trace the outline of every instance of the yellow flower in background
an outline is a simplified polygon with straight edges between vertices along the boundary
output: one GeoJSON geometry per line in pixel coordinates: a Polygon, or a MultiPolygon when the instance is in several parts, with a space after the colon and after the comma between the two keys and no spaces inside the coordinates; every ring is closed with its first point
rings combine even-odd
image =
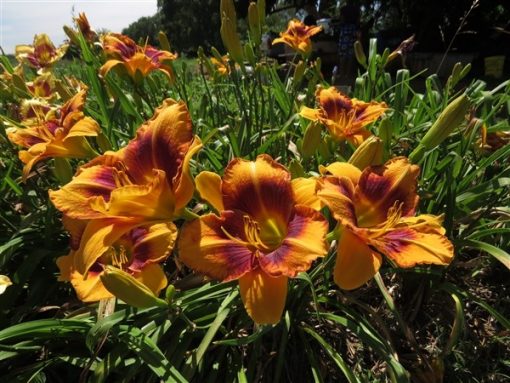
{"type": "Polygon", "coordinates": [[[55,81],[55,77],[49,72],[45,72],[34,79],[33,81],[26,83],[27,88],[33,97],[38,98],[48,99],[56,96],[55,81]]]}
{"type": "Polygon", "coordinates": [[[311,53],[312,47],[311,37],[323,29],[319,26],[307,26],[299,20],[294,19],[294,20],[289,21],[287,31],[280,33],[280,37],[273,40],[272,44],[284,43],[297,52],[307,57],[311,53]]]}
{"type": "Polygon", "coordinates": [[[322,177],[317,183],[317,196],[329,209],[340,226],[340,232],[334,276],[335,281],[342,289],[355,289],[373,277],[378,271],[382,263],[381,254],[401,268],[409,268],[421,264],[448,265],[453,257],[453,246],[445,235],[441,217],[425,214],[414,217],[419,198],[416,192],[419,167],[411,164],[405,157],[397,157],[380,166],[371,166],[362,171],[352,165],[346,164],[349,169],[344,175],[322,177]]]}
{"type": "Polygon", "coordinates": [[[182,228],[178,243],[179,258],[187,266],[214,279],[225,282],[238,279],[243,303],[250,317],[258,324],[273,324],[279,321],[285,305],[288,279],[310,268],[312,261],[327,254],[325,238],[329,225],[321,214],[306,206],[296,204],[288,170],[267,155],[259,155],[255,161],[233,159],[226,168],[222,179],[214,173],[202,172],[196,179],[197,189],[202,197],[218,211],[219,215],[208,214],[188,223],[182,228]]]}
{"type": "Polygon", "coordinates": [[[177,58],[176,54],[166,51],[157,49],[149,45],[143,47],[139,46],[131,39],[124,35],[111,33],[104,36],[102,40],[103,49],[110,58],[100,69],[100,73],[103,77],[113,68],[119,65],[126,69],[127,73],[134,79],[138,71],[144,77],[154,70],[158,70],[162,72],[171,80],[175,77],[170,62],[177,58]]]}
{"type": "Polygon", "coordinates": [[[110,244],[109,248],[97,258],[88,270],[86,276],[78,271],[75,266],[75,259],[88,221],[74,220],[64,217],[64,225],[71,235],[71,251],[69,255],[57,258],[57,264],[61,272],[59,280],[71,282],[80,300],[87,302],[91,302],[113,297],[112,293],[102,284],[101,277],[107,267],[112,266],[128,273],[148,287],[156,296],[167,284],[167,279],[159,263],[165,260],[173,247],[177,233],[172,224],[164,223],[140,226],[132,229],[110,244]]]}
{"type": "Polygon", "coordinates": [[[388,108],[384,102],[378,102],[372,101],[368,103],[355,99],[351,99],[340,92],[334,87],[330,87],[326,89],[323,88],[317,89],[316,96],[318,108],[314,109],[306,107],[301,108],[300,115],[305,118],[314,121],[318,121],[325,125],[333,139],[340,141],[346,140],[352,143],[356,146],[360,145],[371,134],[365,127],[378,119],[388,108]]]}
{"type": "Polygon", "coordinates": [[[17,45],[15,48],[15,54],[16,58],[19,62],[27,64],[35,69],[44,71],[50,68],[53,64],[61,59],[67,51],[68,46],[67,44],[63,44],[57,49],[46,34],[39,34],[34,37],[34,41],[33,45],[17,45]]]}
{"type": "Polygon", "coordinates": [[[72,181],[55,191],[50,191],[50,198],[54,205],[70,219],[85,221],[80,243],[73,256],[74,270],[85,276],[101,257],[120,239],[135,228],[151,224],[162,223],[168,224],[167,228],[173,233],[177,232],[175,225],[169,222],[177,218],[192,197],[194,190],[193,181],[190,176],[189,165],[191,158],[202,146],[199,138],[193,136],[190,116],[185,103],[167,99],[156,111],[153,117],[138,129],[136,137],[125,147],[115,152],[108,152],[81,167],[72,181]]]}
{"type": "Polygon", "coordinates": [[[84,115],[83,110],[87,90],[83,90],[59,108],[55,109],[51,108],[46,104],[38,101],[25,104],[25,113],[23,123],[27,128],[7,128],[7,136],[11,142],[28,149],[19,151],[19,158],[25,165],[23,169],[23,179],[27,178],[34,164],[44,159],[54,157],[77,158],[87,158],[96,154],[87,141],[86,137],[97,136],[100,130],[99,126],[95,120],[84,115]]]}

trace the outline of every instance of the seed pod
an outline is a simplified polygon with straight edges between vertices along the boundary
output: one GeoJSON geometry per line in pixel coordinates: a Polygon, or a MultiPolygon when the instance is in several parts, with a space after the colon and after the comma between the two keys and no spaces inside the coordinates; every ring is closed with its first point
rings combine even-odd
{"type": "Polygon", "coordinates": [[[164,300],[157,298],[155,294],[145,285],[126,272],[117,268],[108,265],[100,276],[101,281],[107,290],[118,298],[130,305],[139,308],[146,308],[156,306],[166,307],[168,305],[164,300]]]}
{"type": "Polygon", "coordinates": [[[372,136],[367,139],[357,148],[348,161],[351,164],[362,170],[369,166],[380,165],[383,163],[384,147],[383,141],[379,137],[375,136],[372,136]]]}

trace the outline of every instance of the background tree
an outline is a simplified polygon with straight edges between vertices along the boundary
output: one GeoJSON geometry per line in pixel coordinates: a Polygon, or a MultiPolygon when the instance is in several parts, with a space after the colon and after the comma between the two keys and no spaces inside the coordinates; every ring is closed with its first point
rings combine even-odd
{"type": "Polygon", "coordinates": [[[126,28],[122,30],[122,34],[124,34],[130,37],[137,42],[142,44],[146,42],[151,45],[157,45],[158,43],[157,36],[159,31],[163,29],[162,16],[159,12],[154,15],[147,17],[142,17],[136,21],[132,23],[126,28]]]}

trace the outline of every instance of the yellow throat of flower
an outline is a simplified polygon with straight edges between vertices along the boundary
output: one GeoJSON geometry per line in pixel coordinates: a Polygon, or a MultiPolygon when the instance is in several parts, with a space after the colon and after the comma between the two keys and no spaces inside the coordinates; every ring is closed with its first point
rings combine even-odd
{"type": "Polygon", "coordinates": [[[273,219],[267,219],[261,224],[260,224],[249,216],[244,214],[243,218],[244,228],[244,232],[246,240],[242,240],[232,235],[222,226],[221,228],[227,237],[237,243],[252,249],[266,252],[270,252],[278,248],[285,237],[286,233],[278,223],[273,219]]]}

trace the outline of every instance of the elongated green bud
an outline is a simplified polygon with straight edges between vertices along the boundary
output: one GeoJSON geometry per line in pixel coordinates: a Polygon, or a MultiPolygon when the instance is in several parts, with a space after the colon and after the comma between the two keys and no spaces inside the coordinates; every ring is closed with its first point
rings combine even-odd
{"type": "Polygon", "coordinates": [[[166,51],[170,51],[171,47],[167,36],[163,31],[159,31],[158,36],[158,40],[160,44],[161,49],[166,51]]]}
{"type": "Polygon", "coordinates": [[[259,21],[261,28],[262,29],[265,24],[266,6],[266,1],[264,0],[257,0],[257,5],[258,11],[259,21]]]}
{"type": "Polygon", "coordinates": [[[174,285],[170,284],[166,289],[165,294],[165,299],[167,303],[171,303],[175,294],[176,289],[175,289],[174,285]]]}
{"type": "Polygon", "coordinates": [[[459,127],[464,120],[470,106],[470,102],[466,94],[463,94],[449,103],[446,108],[441,113],[437,119],[419,143],[418,147],[410,154],[409,159],[414,163],[419,162],[427,150],[431,150],[440,144],[450,135],[452,131],[459,127]]]}
{"type": "Polygon", "coordinates": [[[236,62],[243,68],[244,68],[243,48],[242,47],[235,23],[235,21],[227,17],[223,17],[220,32],[222,40],[231,58],[236,62]]]}
{"type": "Polygon", "coordinates": [[[305,62],[301,60],[296,66],[295,69],[294,73],[293,80],[295,84],[299,84],[301,81],[304,75],[306,68],[307,67],[305,62]]]}
{"type": "Polygon", "coordinates": [[[237,21],[235,8],[233,0],[221,0],[220,3],[220,14],[221,18],[226,17],[232,20],[236,23],[237,21]]]}
{"type": "Polygon", "coordinates": [[[64,25],[63,28],[64,31],[71,41],[73,43],[78,46],[80,46],[78,38],[75,31],[73,29],[66,25],[64,25]]]}
{"type": "Polygon", "coordinates": [[[383,162],[384,150],[384,146],[383,142],[378,136],[372,136],[367,139],[357,148],[348,161],[351,164],[362,170],[369,166],[381,165],[383,162]]]}
{"type": "Polygon", "coordinates": [[[260,45],[262,32],[260,21],[257,4],[253,2],[251,2],[248,9],[248,19],[250,34],[252,41],[256,46],[260,45]]]}
{"type": "Polygon", "coordinates": [[[358,40],[356,40],[354,44],[354,48],[355,56],[359,64],[363,66],[365,69],[367,66],[367,61],[366,56],[363,49],[361,42],[358,40]]]}
{"type": "Polygon", "coordinates": [[[454,130],[463,122],[470,106],[470,102],[466,94],[462,94],[462,95],[450,102],[450,103],[442,112],[429,130],[422,139],[420,143],[422,145],[429,150],[432,149],[444,141],[450,134],[454,130]]]}
{"type": "Polygon", "coordinates": [[[304,135],[302,144],[301,153],[305,159],[306,159],[312,156],[318,148],[320,144],[321,140],[321,136],[322,128],[319,124],[313,122],[308,125],[304,135]]]}
{"type": "Polygon", "coordinates": [[[107,290],[121,300],[130,305],[139,308],[146,308],[156,306],[166,307],[167,303],[163,300],[158,298],[149,288],[126,272],[117,268],[107,265],[100,277],[101,281],[107,290]]]}
{"type": "Polygon", "coordinates": [[[71,166],[69,162],[66,158],[58,157],[54,157],[54,173],[57,178],[62,185],[66,184],[71,181],[73,175],[73,171],[71,166]]]}
{"type": "Polygon", "coordinates": [[[256,59],[255,54],[253,48],[251,44],[245,44],[244,49],[245,56],[250,65],[252,65],[254,68],[256,64],[256,59]]]}

